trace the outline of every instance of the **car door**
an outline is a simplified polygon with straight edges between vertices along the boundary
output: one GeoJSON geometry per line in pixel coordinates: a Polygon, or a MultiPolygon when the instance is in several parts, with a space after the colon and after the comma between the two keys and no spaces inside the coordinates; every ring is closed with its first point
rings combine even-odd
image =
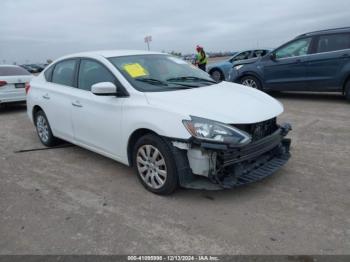
{"type": "Polygon", "coordinates": [[[75,74],[77,66],[77,59],[68,59],[57,63],[53,67],[53,71],[49,81],[44,84],[46,88],[39,88],[41,102],[40,105],[42,106],[47,117],[54,135],[72,142],[73,136],[73,130],[71,120],[71,105],[72,93],[75,89],[74,84],[75,74]]]}
{"type": "Polygon", "coordinates": [[[341,90],[342,74],[342,68],[350,59],[350,33],[343,33],[341,34],[329,34],[316,37],[313,53],[308,60],[307,65],[308,89],[311,91],[328,91],[341,90]]]}
{"type": "Polygon", "coordinates": [[[125,98],[117,97],[116,95],[110,96],[100,96],[94,95],[91,91],[91,86],[97,83],[104,82],[113,82],[116,86],[120,85],[114,75],[101,63],[95,60],[89,59],[81,59],[77,79],[77,89],[72,100],[72,120],[74,131],[74,137],[75,143],[111,157],[117,159],[121,152],[121,130],[122,108],[125,98]]]}
{"type": "Polygon", "coordinates": [[[307,76],[306,61],[307,61],[312,39],[310,36],[306,38],[298,39],[290,42],[278,49],[274,51],[270,57],[265,57],[262,70],[263,70],[265,87],[269,89],[278,90],[304,90],[306,86],[305,81],[307,76]]]}

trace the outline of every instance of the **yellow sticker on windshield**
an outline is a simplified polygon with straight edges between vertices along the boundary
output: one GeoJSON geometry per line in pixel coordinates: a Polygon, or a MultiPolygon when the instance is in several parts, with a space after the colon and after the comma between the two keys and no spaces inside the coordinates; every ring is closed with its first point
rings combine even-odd
{"type": "Polygon", "coordinates": [[[149,74],[147,70],[138,63],[135,63],[131,64],[127,64],[123,66],[124,70],[126,70],[131,77],[135,78],[143,76],[148,76],[149,74]]]}

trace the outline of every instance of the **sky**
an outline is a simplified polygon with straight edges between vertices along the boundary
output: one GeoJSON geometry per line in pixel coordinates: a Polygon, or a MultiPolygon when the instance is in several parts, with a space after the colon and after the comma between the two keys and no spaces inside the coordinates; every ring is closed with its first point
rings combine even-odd
{"type": "Polygon", "coordinates": [[[254,48],[274,48],[300,34],[315,30],[350,26],[350,11],[349,0],[285,0],[281,1],[275,0],[150,0],[127,1],[112,0],[0,0],[0,63],[27,63],[43,62],[47,59],[55,59],[67,54],[84,51],[110,49],[132,49],[145,50],[144,36],[152,34],[151,50],[168,52],[173,51],[185,53],[193,53],[196,45],[200,44],[208,51],[235,51],[254,48]]]}

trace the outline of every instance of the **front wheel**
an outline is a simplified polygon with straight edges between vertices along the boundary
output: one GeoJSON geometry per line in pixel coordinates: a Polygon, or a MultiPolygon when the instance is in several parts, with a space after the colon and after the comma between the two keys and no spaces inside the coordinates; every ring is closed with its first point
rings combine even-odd
{"type": "Polygon", "coordinates": [[[138,178],[146,189],[156,194],[165,195],[172,194],[178,186],[178,175],[174,157],[169,144],[164,140],[158,136],[151,134],[140,137],[133,150],[133,161],[138,178]]]}
{"type": "Polygon", "coordinates": [[[241,79],[241,84],[247,86],[260,90],[262,90],[262,87],[260,82],[256,77],[252,76],[246,76],[241,79]]]}
{"type": "Polygon", "coordinates": [[[217,82],[221,82],[221,81],[225,80],[224,77],[223,73],[219,70],[213,70],[211,73],[211,77],[217,82]]]}

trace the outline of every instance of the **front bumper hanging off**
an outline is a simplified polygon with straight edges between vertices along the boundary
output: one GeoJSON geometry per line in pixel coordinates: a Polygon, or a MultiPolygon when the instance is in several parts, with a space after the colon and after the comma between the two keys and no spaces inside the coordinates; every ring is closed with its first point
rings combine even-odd
{"type": "Polygon", "coordinates": [[[184,172],[184,175],[180,175],[180,184],[182,187],[196,189],[216,190],[232,188],[252,183],[263,179],[271,175],[286,163],[290,157],[290,150],[291,140],[285,137],[291,129],[290,124],[284,124],[277,129],[274,133],[262,139],[242,147],[219,144],[200,142],[196,144],[200,149],[210,153],[213,156],[215,156],[216,166],[215,171],[211,173],[206,177],[195,175],[189,170],[189,172],[184,172]]]}

